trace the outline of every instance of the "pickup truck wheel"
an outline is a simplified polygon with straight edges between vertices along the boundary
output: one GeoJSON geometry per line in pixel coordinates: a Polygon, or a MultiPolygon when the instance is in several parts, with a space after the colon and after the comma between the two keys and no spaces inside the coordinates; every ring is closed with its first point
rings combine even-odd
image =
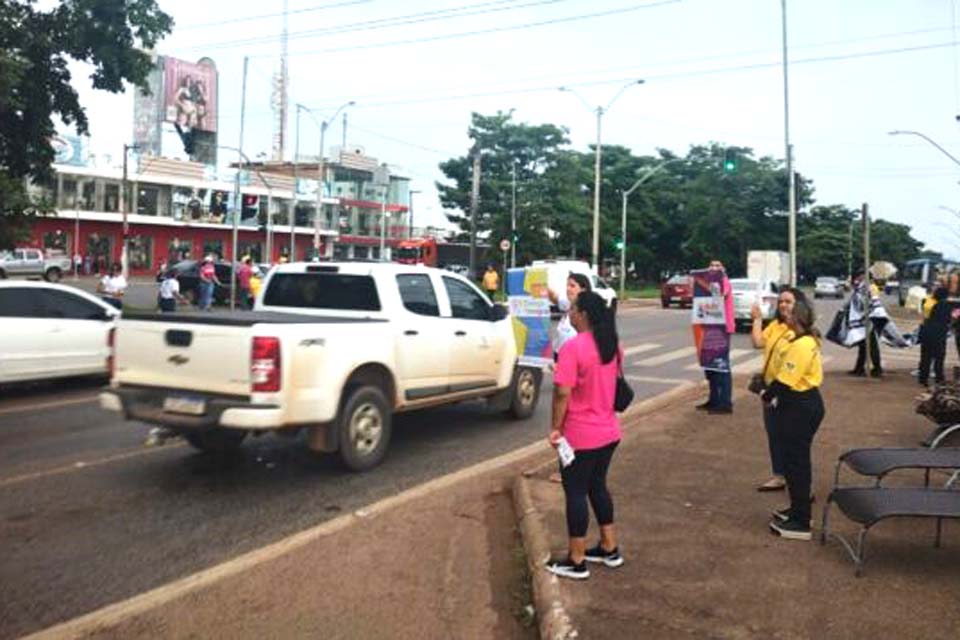
{"type": "Polygon", "coordinates": [[[6,279],[7,277],[6,273],[4,270],[0,269],[0,279],[6,279]]]}
{"type": "Polygon", "coordinates": [[[50,268],[45,274],[45,279],[49,282],[59,282],[61,278],[61,270],[58,268],[50,268]]]}
{"type": "Polygon", "coordinates": [[[190,445],[199,450],[210,453],[226,453],[237,450],[248,433],[246,431],[234,429],[214,428],[206,430],[187,432],[182,433],[184,437],[190,445]]]}
{"type": "Polygon", "coordinates": [[[535,411],[539,397],[541,380],[538,372],[531,368],[519,367],[514,377],[511,395],[511,403],[508,412],[510,416],[516,419],[525,419],[531,416],[535,411]]]}
{"type": "Polygon", "coordinates": [[[342,462],[350,471],[366,471],[376,466],[384,459],[389,443],[392,430],[392,416],[389,404],[383,392],[376,386],[362,386],[351,389],[338,418],[339,451],[342,462]]]}

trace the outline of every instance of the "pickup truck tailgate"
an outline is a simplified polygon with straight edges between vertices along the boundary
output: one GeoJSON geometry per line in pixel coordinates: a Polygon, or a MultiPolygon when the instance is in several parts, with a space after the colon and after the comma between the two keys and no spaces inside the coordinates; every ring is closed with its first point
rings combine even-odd
{"type": "Polygon", "coordinates": [[[251,393],[250,368],[252,327],[211,323],[179,322],[172,316],[168,321],[125,319],[120,321],[115,338],[115,381],[123,385],[141,385],[233,395],[247,395],[251,393]]]}

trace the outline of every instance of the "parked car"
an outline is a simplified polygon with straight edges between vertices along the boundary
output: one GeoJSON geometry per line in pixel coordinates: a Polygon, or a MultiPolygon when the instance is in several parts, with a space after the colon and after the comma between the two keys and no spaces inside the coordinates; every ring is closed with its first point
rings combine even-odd
{"type": "Polygon", "coordinates": [[[734,302],[734,314],[736,326],[739,329],[750,324],[752,320],[751,309],[754,304],[759,304],[764,323],[771,320],[775,317],[777,308],[778,286],[771,280],[732,279],[731,284],[734,302]]]}
{"type": "MultiPolygon", "coordinates": [[[[202,261],[194,260],[184,260],[169,267],[167,273],[173,272],[174,277],[178,280],[181,294],[192,304],[196,304],[199,298],[199,269],[202,261]]],[[[229,304],[230,296],[230,289],[231,267],[230,262],[220,261],[214,265],[217,278],[222,285],[215,285],[213,298],[214,304],[229,304]]],[[[239,271],[239,264],[236,269],[239,271]]]]}
{"type": "Polygon", "coordinates": [[[70,259],[66,256],[46,256],[42,250],[31,248],[18,248],[11,251],[0,252],[0,279],[16,276],[25,277],[41,277],[50,282],[58,282],[64,273],[69,273],[73,267],[70,259]]]}
{"type": "Polygon", "coordinates": [[[437,268],[391,263],[332,262],[281,264],[270,271],[252,312],[239,316],[230,313],[129,315],[119,323],[115,345],[116,367],[110,390],[100,395],[101,406],[133,420],[162,426],[184,436],[191,445],[207,452],[236,448],[249,433],[291,433],[306,429],[308,446],[315,451],[338,452],[346,468],[359,471],[374,467],[386,456],[394,413],[479,399],[519,420],[535,414],[542,376],[541,369],[519,365],[513,324],[504,306],[494,305],[470,280],[437,268]]]}
{"type": "Polygon", "coordinates": [[[0,285],[0,316],[3,329],[0,334],[0,383],[7,383],[87,375],[109,375],[110,346],[115,322],[120,312],[93,295],[76,288],[58,284],[30,281],[2,281],[0,285]]]}
{"type": "Polygon", "coordinates": [[[663,308],[668,308],[672,303],[676,303],[681,307],[687,307],[692,305],[693,299],[693,280],[689,275],[683,274],[679,274],[671,277],[662,283],[661,288],[661,303],[663,308]]]}
{"type": "Polygon", "coordinates": [[[843,298],[845,293],[842,283],[835,277],[818,277],[815,282],[814,294],[814,298],[828,297],[835,298],[843,298]]]}

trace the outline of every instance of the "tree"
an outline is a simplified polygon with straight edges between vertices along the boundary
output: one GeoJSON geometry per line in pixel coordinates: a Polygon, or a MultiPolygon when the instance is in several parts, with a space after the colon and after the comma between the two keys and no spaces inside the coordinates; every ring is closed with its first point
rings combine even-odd
{"type": "Polygon", "coordinates": [[[4,173],[0,185],[0,247],[10,247],[27,232],[30,217],[49,209],[49,203],[32,201],[25,190],[25,179],[41,182],[51,179],[54,153],[49,141],[55,133],[54,116],[82,134],[88,133],[88,120],[72,82],[68,64],[70,60],[88,63],[94,68],[90,78],[94,88],[116,93],[124,90],[123,82],[129,82],[146,91],[146,78],[153,65],[150,56],[141,49],[150,49],[172,29],[173,19],[157,7],[156,0],[63,0],[55,7],[45,11],[37,9],[31,0],[0,0],[0,169],[4,173]]]}

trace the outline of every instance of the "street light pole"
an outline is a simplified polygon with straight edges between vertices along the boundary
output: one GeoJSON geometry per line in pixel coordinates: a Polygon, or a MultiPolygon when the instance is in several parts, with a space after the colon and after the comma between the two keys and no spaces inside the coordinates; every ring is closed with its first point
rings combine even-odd
{"type": "Polygon", "coordinates": [[[644,79],[639,79],[624,85],[605,107],[601,106],[594,108],[577,92],[573,89],[568,87],[559,87],[559,91],[572,93],[580,99],[588,109],[596,113],[595,173],[593,207],[592,261],[594,267],[599,274],[599,237],[600,215],[601,163],[602,152],[601,137],[602,116],[609,110],[617,99],[630,87],[644,83],[644,79]]]}
{"type": "Polygon", "coordinates": [[[655,174],[664,168],[664,166],[674,160],[667,160],[650,169],[642,176],[627,190],[622,193],[621,239],[620,282],[620,290],[619,295],[622,300],[625,293],[625,286],[626,260],[625,260],[627,244],[626,224],[627,216],[627,205],[629,196],[645,182],[655,174]]]}
{"type": "Polygon", "coordinates": [[[297,184],[298,178],[299,146],[300,138],[300,115],[301,105],[296,104],[295,146],[293,168],[293,192],[292,209],[289,215],[290,233],[290,243],[289,262],[295,262],[295,232],[296,212],[298,200],[298,186],[297,184]]]}
{"type": "Polygon", "coordinates": [[[422,192],[418,190],[410,190],[409,193],[408,237],[408,239],[413,238],[414,226],[414,195],[422,192]]]}
{"type": "Polygon", "coordinates": [[[129,200],[128,193],[129,189],[128,180],[128,154],[129,150],[136,150],[140,148],[137,144],[123,144],[123,163],[121,192],[122,230],[121,264],[122,274],[124,278],[129,278],[129,231],[128,218],[129,200]]]}
{"type": "Polygon", "coordinates": [[[511,268],[516,268],[516,244],[517,240],[516,223],[516,205],[517,183],[516,158],[512,164],[512,191],[511,214],[511,243],[510,247],[511,257],[511,268]]]}
{"type": "Polygon", "coordinates": [[[949,158],[956,164],[960,165],[960,161],[943,147],[928,136],[920,132],[909,130],[897,130],[888,132],[888,135],[896,136],[897,135],[912,135],[920,137],[925,140],[940,151],[949,158]]]}

